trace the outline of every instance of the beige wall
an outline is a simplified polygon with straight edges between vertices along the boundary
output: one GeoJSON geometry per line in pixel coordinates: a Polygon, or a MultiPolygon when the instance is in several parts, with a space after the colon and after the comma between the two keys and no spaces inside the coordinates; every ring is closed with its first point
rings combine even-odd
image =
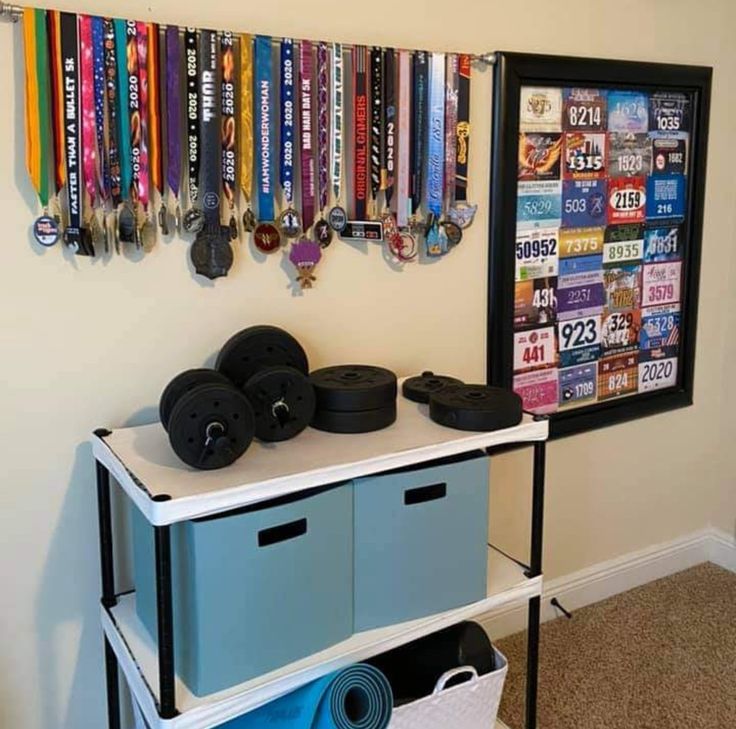
{"type": "MultiPolygon", "coordinates": [[[[96,729],[103,725],[103,680],[97,612],[98,570],[92,459],[85,438],[95,426],[116,426],[153,418],[160,389],[174,372],[209,359],[231,332],[251,323],[274,322],[295,331],[307,346],[314,365],[348,360],[381,362],[403,374],[428,367],[473,379],[484,374],[487,193],[491,91],[490,72],[477,73],[474,83],[472,196],[482,204],[478,220],[460,248],[442,262],[392,271],[375,248],[365,252],[334,243],[319,271],[319,286],[305,297],[293,296],[277,257],[257,263],[249,252],[240,251],[231,277],[211,287],[191,279],[184,242],[163,243],[145,260],[84,261],[63,256],[60,249],[42,252],[30,244],[28,230],[36,208],[23,167],[20,29],[0,26],[0,170],[0,213],[4,275],[2,281],[2,462],[5,474],[0,494],[0,575],[0,727],[96,729]]],[[[730,0],[598,0],[440,3],[419,0],[355,2],[278,0],[260,3],[130,0],[124,5],[130,16],[277,34],[477,52],[502,49],[715,65],[695,407],[556,443],[549,450],[546,566],[553,577],[714,523],[732,531],[736,509],[733,480],[736,457],[731,441],[736,396],[722,393],[736,349],[726,336],[733,331],[735,295],[728,274],[736,272],[736,195],[734,191],[736,108],[732,91],[736,67],[732,38],[736,17],[730,0]]],[[[492,523],[494,539],[507,546],[522,545],[527,523],[528,459],[518,453],[496,463],[492,523]]],[[[123,6],[117,2],[59,2],[65,9],[113,13],[123,6]]]]}

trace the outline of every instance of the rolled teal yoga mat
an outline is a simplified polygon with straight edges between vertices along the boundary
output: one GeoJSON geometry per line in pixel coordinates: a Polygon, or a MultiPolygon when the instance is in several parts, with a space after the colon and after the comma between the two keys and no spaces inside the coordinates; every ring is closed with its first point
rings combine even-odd
{"type": "Polygon", "coordinates": [[[264,729],[269,726],[278,729],[386,729],[391,719],[393,700],[391,687],[383,674],[371,666],[363,664],[356,664],[311,683],[293,692],[223,725],[218,729],[264,729]]]}

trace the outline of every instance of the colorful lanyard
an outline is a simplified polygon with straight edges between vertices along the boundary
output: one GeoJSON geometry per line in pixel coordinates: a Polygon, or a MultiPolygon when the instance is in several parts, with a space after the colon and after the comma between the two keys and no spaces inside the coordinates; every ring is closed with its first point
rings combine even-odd
{"type": "Polygon", "coordinates": [[[390,206],[393,195],[395,179],[396,131],[396,99],[395,80],[396,76],[395,53],[393,49],[386,49],[384,53],[384,84],[383,97],[384,123],[383,127],[384,137],[383,149],[382,180],[381,186],[385,190],[386,206],[390,206]]]}
{"type": "Polygon", "coordinates": [[[294,96],[295,74],[293,52],[294,48],[292,39],[285,39],[281,42],[280,53],[280,158],[280,184],[283,191],[285,207],[290,210],[293,208],[295,156],[294,152],[295,128],[295,107],[294,96]]]}
{"type": "Polygon", "coordinates": [[[148,58],[147,71],[148,75],[149,113],[149,158],[151,182],[160,195],[162,208],[164,204],[163,198],[164,186],[161,115],[163,109],[162,102],[160,52],[160,30],[158,25],[153,23],[147,23],[148,45],[148,58]]]}
{"type": "Polygon", "coordinates": [[[81,117],[79,89],[79,39],[77,15],[63,11],[60,15],[61,53],[64,96],[64,122],[66,173],[70,226],[66,229],[65,238],[67,245],[79,255],[94,255],[94,251],[87,231],[83,229],[82,221],[83,189],[83,179],[80,156],[82,152],[82,135],[80,127],[81,117]]]}
{"type": "Polygon", "coordinates": [[[120,101],[121,107],[118,117],[120,170],[121,174],[121,197],[124,201],[129,198],[132,187],[132,151],[130,117],[128,106],[122,107],[128,97],[130,80],[129,80],[127,56],[127,26],[125,20],[115,19],[113,23],[115,36],[115,54],[117,66],[117,97],[120,101]]]}
{"type": "Polygon", "coordinates": [[[259,219],[264,222],[274,220],[273,177],[273,161],[271,153],[272,121],[272,95],[273,89],[271,59],[271,37],[258,35],[255,41],[256,112],[256,124],[258,143],[257,168],[258,186],[258,209],[259,219]]]}
{"type": "Polygon", "coordinates": [[[220,223],[220,191],[221,175],[218,169],[217,160],[222,158],[219,152],[221,148],[221,136],[219,92],[217,81],[218,53],[217,35],[213,31],[203,30],[200,33],[200,71],[199,94],[201,102],[201,131],[202,151],[201,155],[202,169],[202,199],[206,229],[219,231],[220,223]]]}
{"type": "Polygon", "coordinates": [[[244,227],[248,230],[254,226],[254,217],[251,209],[253,174],[253,40],[251,35],[242,35],[240,42],[240,136],[241,140],[240,151],[240,182],[247,208],[244,218],[244,227]]]}
{"type": "Polygon", "coordinates": [[[236,137],[235,104],[236,95],[235,78],[236,71],[233,34],[225,31],[221,36],[220,42],[221,90],[221,142],[222,164],[222,188],[230,213],[229,225],[231,238],[235,239],[238,233],[235,214],[236,174],[236,137]]]}
{"type": "Polygon", "coordinates": [[[130,136],[131,167],[130,190],[130,197],[134,204],[139,203],[140,189],[139,183],[141,174],[141,150],[142,140],[140,100],[141,94],[140,87],[139,64],[136,21],[126,21],[126,52],[128,76],[128,88],[127,93],[130,136]]]}
{"type": "Polygon", "coordinates": [[[467,200],[468,174],[468,161],[470,138],[470,123],[469,119],[470,103],[471,57],[467,55],[460,55],[458,70],[459,74],[458,89],[458,111],[457,116],[456,139],[455,200],[463,202],[467,200]]]}
{"type": "Polygon", "coordinates": [[[140,109],[139,119],[140,123],[140,170],[138,179],[139,191],[139,199],[144,211],[147,211],[149,200],[150,168],[149,145],[149,98],[148,65],[149,50],[148,45],[149,29],[148,24],[138,21],[136,25],[139,69],[140,109]]]}
{"type": "Polygon", "coordinates": [[[370,50],[371,78],[371,127],[370,160],[371,199],[374,206],[381,186],[382,177],[381,172],[383,164],[383,49],[375,47],[370,50]]]}
{"type": "Polygon", "coordinates": [[[45,214],[49,203],[48,166],[49,160],[49,100],[48,96],[49,82],[48,41],[45,11],[36,9],[24,8],[23,14],[24,49],[25,59],[26,139],[26,167],[45,214]]]}
{"type": "Polygon", "coordinates": [[[458,92],[458,56],[454,54],[447,54],[446,61],[445,106],[445,161],[443,191],[443,200],[449,206],[454,200],[457,147],[458,92]]]}
{"type": "Polygon", "coordinates": [[[332,117],[331,128],[331,171],[332,189],[335,205],[339,204],[341,196],[342,175],[343,137],[343,92],[343,60],[341,44],[332,43],[332,65],[331,102],[332,117]]]}
{"type": "Polygon", "coordinates": [[[189,203],[193,206],[197,203],[199,196],[200,150],[199,105],[199,63],[197,45],[197,30],[192,28],[187,28],[185,32],[187,107],[188,165],[188,181],[189,203]]]}
{"type": "Polygon", "coordinates": [[[312,124],[313,66],[312,51],[313,47],[311,41],[300,41],[300,94],[299,115],[301,150],[301,180],[302,226],[305,233],[310,229],[314,221],[315,213],[315,165],[312,138],[312,124]]]}
{"type": "Polygon", "coordinates": [[[95,125],[99,158],[98,163],[98,185],[103,202],[110,198],[111,191],[111,181],[105,129],[106,122],[105,109],[106,83],[105,76],[105,41],[104,20],[100,17],[93,17],[92,22],[92,39],[94,78],[94,93],[95,125]]]}
{"type": "Polygon", "coordinates": [[[92,17],[87,15],[81,15],[79,19],[80,67],[82,122],[82,141],[83,177],[90,205],[94,208],[96,201],[98,186],[97,162],[98,158],[97,147],[94,84],[94,64],[92,42],[92,17]]]}
{"type": "Polygon", "coordinates": [[[122,202],[121,189],[121,168],[119,140],[119,134],[120,116],[118,106],[117,71],[117,53],[114,22],[107,18],[103,20],[104,40],[105,96],[107,112],[107,126],[105,130],[105,162],[107,173],[109,177],[109,193],[114,209],[122,202]]]}
{"type": "Polygon", "coordinates": [[[166,30],[166,137],[167,149],[166,178],[168,187],[175,200],[176,208],[177,228],[181,215],[179,198],[181,179],[181,74],[181,50],[179,34],[179,28],[175,26],[168,26],[166,30]]]}
{"type": "Polygon", "coordinates": [[[424,187],[424,157],[427,138],[426,134],[428,103],[428,59],[425,51],[415,51],[413,60],[412,127],[411,134],[413,142],[411,153],[411,190],[412,214],[416,215],[422,204],[424,187]]]}
{"type": "Polygon", "coordinates": [[[326,43],[320,42],[317,49],[317,127],[318,149],[317,153],[318,187],[318,203],[321,214],[325,214],[328,202],[329,186],[329,117],[328,113],[329,99],[329,60],[328,47],[326,43]]]}
{"type": "Polygon", "coordinates": [[[411,59],[409,51],[398,51],[398,141],[397,186],[398,190],[396,208],[397,223],[400,228],[407,228],[410,211],[410,179],[411,133],[411,59]]]}
{"type": "Polygon", "coordinates": [[[441,53],[433,53],[431,59],[429,93],[429,129],[427,171],[427,208],[434,216],[439,217],[442,212],[443,178],[444,167],[445,115],[445,56],[441,53]]]}
{"type": "Polygon", "coordinates": [[[354,46],[353,51],[353,72],[354,76],[353,87],[354,105],[352,119],[354,147],[353,215],[355,219],[362,220],[366,218],[368,168],[367,164],[368,150],[368,107],[367,84],[367,49],[363,46],[354,46]]]}
{"type": "Polygon", "coordinates": [[[47,14],[48,49],[50,76],[51,102],[51,117],[54,167],[55,209],[54,213],[59,222],[61,218],[59,197],[66,181],[65,156],[64,107],[63,79],[61,63],[61,49],[60,12],[51,10],[47,14]]]}

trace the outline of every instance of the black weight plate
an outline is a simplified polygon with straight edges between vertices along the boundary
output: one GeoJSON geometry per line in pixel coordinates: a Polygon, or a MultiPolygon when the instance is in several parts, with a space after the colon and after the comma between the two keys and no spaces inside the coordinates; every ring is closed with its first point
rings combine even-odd
{"type": "Polygon", "coordinates": [[[182,395],[172,409],[169,419],[169,439],[176,454],[184,463],[195,468],[206,470],[218,469],[232,464],[246,451],[253,439],[255,430],[255,421],[252,408],[246,396],[228,383],[203,385],[182,395]]]}
{"type": "Polygon", "coordinates": [[[317,410],[311,423],[312,427],[319,430],[336,433],[351,434],[365,433],[383,429],[390,426],[395,422],[397,415],[396,403],[394,402],[387,406],[376,409],[361,411],[345,412],[341,411],[317,410]]]}
{"type": "Polygon", "coordinates": [[[289,333],[275,326],[261,325],[247,328],[236,334],[225,343],[217,358],[216,369],[221,372],[240,389],[257,372],[266,368],[276,366],[291,366],[306,375],[309,371],[308,360],[305,352],[297,340],[289,333]]]}
{"type": "Polygon", "coordinates": [[[348,412],[373,410],[386,407],[395,402],[397,394],[397,379],[394,373],[382,367],[363,365],[339,365],[316,370],[310,374],[310,380],[315,389],[318,410],[323,410],[348,412]]]}
{"type": "Polygon", "coordinates": [[[159,413],[161,422],[164,428],[168,430],[168,424],[171,412],[178,399],[185,393],[201,385],[218,383],[229,384],[229,380],[225,376],[213,369],[199,368],[184,371],[171,380],[162,393],[159,404],[159,413]]]}
{"type": "Polygon", "coordinates": [[[256,437],[263,441],[274,442],[291,439],[303,431],[310,423],[314,414],[316,401],[313,387],[306,376],[292,367],[273,367],[254,374],[248,381],[243,390],[253,408],[255,417],[256,437]]]}
{"type": "Polygon", "coordinates": [[[402,393],[405,398],[418,403],[428,403],[431,394],[438,392],[446,387],[450,385],[460,385],[464,384],[461,380],[449,376],[441,375],[436,375],[431,372],[423,372],[421,376],[412,377],[405,380],[402,386],[402,393]]]}
{"type": "Polygon", "coordinates": [[[439,424],[460,430],[485,432],[515,426],[521,422],[523,414],[521,398],[515,393],[499,388],[482,385],[453,385],[445,388],[430,396],[429,408],[431,419],[439,424]]]}

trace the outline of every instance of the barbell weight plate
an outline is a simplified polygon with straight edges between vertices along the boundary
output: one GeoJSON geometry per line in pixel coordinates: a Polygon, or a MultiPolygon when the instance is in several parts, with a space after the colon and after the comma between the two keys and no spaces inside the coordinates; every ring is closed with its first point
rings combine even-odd
{"type": "Polygon", "coordinates": [[[269,442],[285,441],[295,437],[307,427],[313,418],[316,403],[314,390],[306,375],[292,367],[281,366],[269,368],[256,373],[248,381],[242,390],[253,407],[255,419],[255,434],[258,439],[269,442]]]}
{"type": "Polygon", "coordinates": [[[242,388],[255,373],[273,366],[285,366],[292,367],[306,375],[309,370],[307,355],[297,340],[289,333],[277,327],[268,325],[260,325],[247,328],[236,334],[225,343],[217,358],[216,369],[230,379],[238,388],[242,388]]]}
{"type": "Polygon", "coordinates": [[[396,403],[394,402],[389,405],[381,408],[369,410],[348,412],[340,411],[333,411],[322,409],[315,412],[311,425],[315,429],[334,433],[351,434],[365,433],[380,430],[388,427],[395,422],[397,415],[396,403]]]}
{"type": "Polygon", "coordinates": [[[442,375],[436,375],[431,372],[423,372],[422,375],[409,378],[405,380],[402,386],[402,393],[405,398],[412,401],[425,404],[429,402],[430,395],[438,392],[448,386],[453,385],[460,385],[465,384],[460,380],[453,377],[442,375]]]}
{"type": "Polygon", "coordinates": [[[486,432],[514,426],[521,422],[523,415],[522,400],[516,393],[499,388],[482,385],[451,385],[430,396],[429,407],[431,419],[439,424],[456,429],[468,431],[486,432]]]}
{"type": "Polygon", "coordinates": [[[397,379],[394,373],[382,367],[363,365],[339,365],[316,370],[310,374],[310,380],[315,390],[318,410],[348,412],[378,410],[395,403],[397,392],[397,379]]]}
{"type": "Polygon", "coordinates": [[[229,384],[229,380],[223,375],[215,370],[206,368],[198,368],[184,371],[171,380],[162,393],[159,404],[159,414],[162,425],[167,431],[171,412],[178,399],[185,393],[201,385],[218,383],[223,384],[229,384]]]}
{"type": "Polygon", "coordinates": [[[204,384],[183,394],[174,405],[169,418],[169,439],[175,453],[183,462],[192,467],[204,470],[213,470],[231,465],[249,448],[255,433],[255,419],[251,405],[245,395],[230,384],[204,384]]]}

